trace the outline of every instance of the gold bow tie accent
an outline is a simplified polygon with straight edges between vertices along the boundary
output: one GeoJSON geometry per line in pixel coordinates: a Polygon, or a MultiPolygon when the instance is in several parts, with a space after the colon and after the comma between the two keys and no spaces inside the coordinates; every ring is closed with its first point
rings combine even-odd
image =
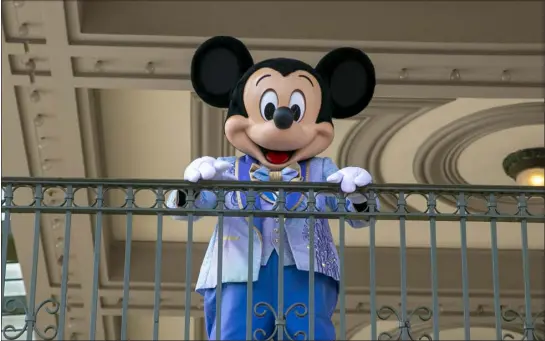
{"type": "Polygon", "coordinates": [[[263,174],[267,172],[269,181],[288,181],[293,182],[302,181],[301,172],[301,166],[297,163],[292,164],[281,170],[277,171],[271,171],[262,166],[254,163],[250,168],[250,179],[253,181],[263,181],[256,177],[256,172],[263,174]],[[283,180],[286,178],[292,178],[288,180],[283,180]]]}

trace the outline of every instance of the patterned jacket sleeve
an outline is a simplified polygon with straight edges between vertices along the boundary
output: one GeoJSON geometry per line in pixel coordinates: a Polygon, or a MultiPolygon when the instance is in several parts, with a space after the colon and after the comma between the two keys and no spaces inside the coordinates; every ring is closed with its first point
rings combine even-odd
{"type": "MultiPolygon", "coordinates": [[[[326,157],[327,158],[323,158],[323,170],[322,172],[323,176],[322,181],[326,182],[327,177],[339,170],[337,166],[331,159],[326,157]]],[[[352,203],[350,199],[346,199],[346,210],[350,212],[367,212],[369,209],[367,202],[356,204],[352,203]]],[[[348,219],[347,221],[350,226],[356,228],[360,228],[369,226],[368,219],[364,219],[358,220],[348,219]]],[[[326,196],[326,202],[327,206],[333,211],[338,211],[338,206],[339,204],[337,198],[334,196],[326,196]]],[[[375,211],[378,211],[380,207],[380,203],[377,197],[376,202],[375,211]]]]}

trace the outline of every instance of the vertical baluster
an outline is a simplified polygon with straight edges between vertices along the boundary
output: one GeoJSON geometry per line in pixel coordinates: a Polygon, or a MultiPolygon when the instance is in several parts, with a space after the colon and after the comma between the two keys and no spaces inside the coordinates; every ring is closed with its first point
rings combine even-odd
{"type": "Polygon", "coordinates": [[[308,208],[309,212],[309,237],[310,241],[309,256],[309,305],[308,309],[309,323],[309,334],[307,340],[315,340],[315,271],[315,217],[312,212],[314,212],[315,206],[315,192],[311,189],[309,192],[308,208]]]}
{"type": "Polygon", "coordinates": [[[340,340],[346,340],[346,312],[345,271],[345,218],[344,214],[346,211],[346,200],[344,196],[341,196],[338,206],[339,208],[339,243],[340,253],[339,257],[340,279],[339,278],[340,294],[339,298],[340,300],[340,340]]]}
{"type": "MultiPolygon", "coordinates": [[[[284,307],[284,246],[285,238],[284,234],[285,230],[285,220],[283,214],[278,214],[279,224],[279,242],[278,251],[279,255],[278,260],[278,285],[277,318],[278,320],[276,324],[278,329],[277,330],[277,340],[280,341],[284,340],[284,324],[285,320],[284,307]]],[[[277,201],[279,209],[282,211],[286,211],[285,200],[285,193],[284,189],[279,189],[279,196],[277,201]]]]}
{"type": "MultiPolygon", "coordinates": [[[[159,340],[159,324],[161,287],[162,261],[162,249],[163,227],[163,213],[157,212],[157,234],[155,256],[154,301],[153,322],[154,320],[153,331],[153,340],[155,341],[159,340]]],[[[164,194],[162,188],[158,188],[156,195],[156,206],[159,210],[164,208],[164,194]]]]}
{"type": "Polygon", "coordinates": [[[436,198],[434,193],[430,191],[428,198],[428,211],[430,227],[430,241],[431,247],[430,251],[431,263],[431,271],[432,293],[432,306],[433,336],[433,340],[439,340],[439,317],[440,309],[439,311],[438,292],[437,265],[437,247],[436,224],[436,198]]]}
{"type": "Polygon", "coordinates": [[[133,216],[132,209],[134,205],[134,193],[133,189],[130,185],[127,189],[126,202],[127,213],[126,216],[126,234],[125,249],[124,270],[123,293],[121,325],[121,340],[127,340],[128,311],[130,286],[130,274],[131,258],[132,240],[133,216]]]}
{"type": "MultiPolygon", "coordinates": [[[[527,220],[526,218],[521,218],[521,233],[523,272],[524,294],[525,307],[524,326],[524,335],[526,340],[530,341],[534,340],[533,320],[531,302],[530,267],[528,253],[528,243],[527,220]]],[[[524,217],[528,216],[526,198],[525,193],[521,193],[518,198],[518,214],[524,217]]]]}
{"type": "MultiPolygon", "coordinates": [[[[248,218],[248,272],[247,287],[246,322],[246,340],[253,340],[252,324],[253,310],[253,269],[254,235],[254,215],[250,214],[248,218]]],[[[248,209],[254,210],[255,198],[255,193],[251,188],[247,196],[247,201],[248,209]]]]}
{"type": "MultiPolygon", "coordinates": [[[[3,216],[2,227],[2,240],[1,263],[1,270],[2,268],[1,277],[2,282],[1,286],[2,300],[2,305],[5,301],[5,284],[6,280],[7,256],[11,217],[10,216],[10,209],[2,207],[3,216]]],[[[11,184],[7,184],[2,196],[5,201],[3,205],[8,207],[12,205],[13,193],[13,189],[11,184]]]]}
{"type": "Polygon", "coordinates": [[[92,293],[91,304],[90,323],[89,340],[95,340],[96,334],[96,324],[97,314],[98,296],[99,274],[100,264],[101,248],[102,230],[103,216],[104,190],[103,185],[97,185],[97,191],[96,208],[97,206],[96,222],[94,238],[94,263],[93,276],[92,293]]]}
{"type": "Polygon", "coordinates": [[[464,323],[464,340],[470,340],[470,309],[469,302],[468,271],[467,248],[467,214],[465,193],[459,193],[457,206],[460,217],[461,248],[462,276],[463,309],[464,323]]]}
{"type": "Polygon", "coordinates": [[[69,263],[70,253],[71,231],[71,220],[72,214],[71,210],[73,203],[74,194],[72,185],[68,185],[66,190],[65,203],[67,209],[65,215],[64,248],[63,253],[62,272],[61,289],[60,312],[57,340],[64,340],[64,334],[66,314],[68,281],[69,263]]]}
{"type": "Polygon", "coordinates": [[[401,330],[400,332],[401,340],[409,340],[409,332],[408,328],[410,328],[409,322],[407,319],[407,285],[406,262],[406,232],[405,219],[406,207],[405,194],[402,190],[399,194],[398,207],[398,212],[400,215],[399,220],[400,242],[400,256],[401,278],[401,307],[400,322],[401,330]]]}
{"type": "Polygon", "coordinates": [[[497,221],[496,217],[497,213],[495,195],[490,193],[488,205],[488,210],[487,214],[495,216],[490,219],[491,246],[492,248],[492,271],[493,281],[494,303],[495,324],[496,338],[498,340],[502,340],[502,321],[500,299],[499,276],[498,251],[497,238],[497,221]]]}
{"type": "MultiPolygon", "coordinates": [[[[11,221],[10,209],[2,207],[2,238],[1,261],[1,274],[2,278],[1,289],[1,306],[1,310],[4,311],[4,305],[8,304],[5,299],[5,286],[6,280],[7,260],[8,244],[11,227],[10,225],[11,221]]],[[[2,190],[2,200],[6,199],[2,206],[12,206],[13,192],[13,188],[11,184],[7,184],[5,190],[6,191],[2,190]]],[[[2,329],[1,327],[2,339],[6,338],[5,337],[6,331],[7,326],[4,326],[4,322],[2,320],[2,329]]]]}
{"type": "Polygon", "coordinates": [[[40,239],[41,211],[43,195],[42,184],[37,184],[35,188],[35,192],[34,194],[36,211],[35,215],[34,226],[33,249],[33,257],[30,282],[31,280],[27,315],[26,313],[27,331],[26,337],[27,341],[31,341],[33,338],[36,321],[36,315],[35,311],[36,299],[37,275],[38,256],[40,239]]]}
{"type": "MultiPolygon", "coordinates": [[[[184,330],[184,340],[190,340],[190,329],[191,307],[192,281],[192,267],[191,269],[192,261],[193,235],[194,223],[194,217],[193,213],[188,213],[188,225],[186,249],[186,261],[185,284],[185,297],[184,330]]],[[[196,192],[190,189],[188,195],[189,199],[187,203],[187,208],[194,208],[194,204],[196,192]]],[[[218,286],[221,286],[220,277],[218,280],[218,286]]]]}
{"type": "Polygon", "coordinates": [[[369,192],[370,198],[368,201],[369,205],[370,218],[369,219],[369,239],[370,273],[369,272],[370,280],[370,301],[371,335],[371,340],[377,340],[377,322],[376,299],[375,263],[375,234],[376,216],[374,215],[376,208],[376,193],[372,190],[369,192]]]}
{"type": "MultiPolygon", "coordinates": [[[[217,274],[216,299],[216,340],[221,340],[221,317],[222,295],[222,288],[223,260],[223,256],[224,222],[224,217],[223,213],[218,213],[218,237],[217,241],[218,245],[217,274]]],[[[222,209],[224,208],[225,198],[224,190],[220,189],[218,192],[218,208],[222,209]]]]}

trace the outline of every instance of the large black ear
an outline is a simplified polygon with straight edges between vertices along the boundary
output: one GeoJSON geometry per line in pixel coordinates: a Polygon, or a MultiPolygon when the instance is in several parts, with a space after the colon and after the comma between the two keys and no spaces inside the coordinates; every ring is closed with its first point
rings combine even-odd
{"type": "Polygon", "coordinates": [[[348,118],[358,114],[367,106],[373,97],[376,81],[374,67],[371,61],[366,54],[359,50],[354,48],[340,48],[332,51],[322,58],[316,67],[316,70],[329,87],[332,101],[332,114],[333,118],[340,119],[348,118]]]}
{"type": "Polygon", "coordinates": [[[243,75],[253,64],[252,56],[244,44],[240,41],[232,37],[222,36],[216,36],[204,42],[196,51],[193,57],[191,67],[191,79],[194,90],[202,100],[210,105],[221,108],[227,108],[229,104],[231,92],[243,75]]]}

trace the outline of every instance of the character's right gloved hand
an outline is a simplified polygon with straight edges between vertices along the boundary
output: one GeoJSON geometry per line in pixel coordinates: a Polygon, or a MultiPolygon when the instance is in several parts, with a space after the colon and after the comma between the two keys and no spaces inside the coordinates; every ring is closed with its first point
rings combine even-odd
{"type": "Polygon", "coordinates": [[[229,162],[216,159],[215,158],[206,156],[197,159],[191,162],[189,166],[185,169],[184,176],[184,180],[192,182],[196,182],[201,179],[206,180],[236,180],[235,175],[225,172],[232,166],[229,162]]]}

